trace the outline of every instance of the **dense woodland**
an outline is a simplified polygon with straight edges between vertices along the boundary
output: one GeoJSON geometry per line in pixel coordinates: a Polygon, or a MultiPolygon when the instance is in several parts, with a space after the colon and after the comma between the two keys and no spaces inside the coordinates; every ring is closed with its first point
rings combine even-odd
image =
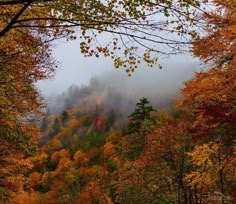
{"type": "MultiPolygon", "coordinates": [[[[188,1],[183,0],[171,1],[166,0],[160,1],[125,1],[121,0],[89,1],[80,0],[68,2],[59,0],[2,0],[0,4],[0,139],[0,203],[75,203],[88,204],[92,203],[127,204],[161,204],[236,203],[236,85],[236,0],[188,1]],[[78,33],[81,39],[80,50],[86,56],[107,56],[113,58],[115,67],[124,67],[129,76],[144,61],[150,66],[162,67],[158,61],[160,54],[176,54],[184,51],[180,45],[189,46],[192,55],[200,58],[208,69],[196,73],[191,80],[185,82],[181,99],[166,110],[150,103],[148,98],[143,97],[136,101],[130,115],[117,104],[115,108],[106,104],[107,99],[92,97],[87,87],[79,88],[77,100],[66,101],[59,112],[44,112],[46,106],[35,85],[38,80],[50,78],[56,68],[56,61],[51,57],[50,42],[60,38],[74,39],[78,33]],[[100,45],[98,36],[104,32],[112,36],[111,41],[100,45]],[[157,34],[161,31],[179,36],[180,40],[169,38],[157,34]],[[41,116],[41,120],[35,120],[41,116]],[[167,20],[163,21],[164,16],[167,20]]],[[[123,97],[117,96],[117,101],[123,97]]]]}

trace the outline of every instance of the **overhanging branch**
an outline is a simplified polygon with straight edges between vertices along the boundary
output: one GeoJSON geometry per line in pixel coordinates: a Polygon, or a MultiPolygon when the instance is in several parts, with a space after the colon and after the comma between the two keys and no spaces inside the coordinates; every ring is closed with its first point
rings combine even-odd
{"type": "Polygon", "coordinates": [[[34,1],[35,3],[35,0],[31,0],[29,1],[25,4],[24,5],[18,12],[11,20],[10,23],[8,23],[6,27],[0,32],[0,37],[4,36],[13,26],[17,21],[17,20],[24,12],[34,1]]]}

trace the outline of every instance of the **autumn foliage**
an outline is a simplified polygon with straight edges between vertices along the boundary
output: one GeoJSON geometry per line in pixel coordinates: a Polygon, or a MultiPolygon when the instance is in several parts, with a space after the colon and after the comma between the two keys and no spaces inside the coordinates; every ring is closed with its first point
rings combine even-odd
{"type": "MultiPolygon", "coordinates": [[[[0,32],[0,203],[79,203],[83,204],[96,203],[135,203],[139,204],[158,203],[198,204],[203,203],[236,203],[236,137],[236,90],[235,1],[213,0],[215,8],[212,12],[204,11],[201,17],[205,23],[202,27],[205,33],[188,32],[193,41],[192,48],[193,54],[212,66],[195,74],[192,79],[186,82],[182,92],[182,98],[171,111],[159,110],[152,115],[153,109],[146,98],[141,99],[128,121],[121,121],[119,109],[112,112],[101,105],[102,99],[94,100],[99,103],[89,104],[89,93],[81,100],[81,104],[69,104],[61,114],[47,114],[40,124],[35,120],[43,107],[43,102],[35,86],[35,81],[50,77],[54,70],[54,62],[50,56],[50,49],[44,38],[56,38],[65,35],[73,38],[73,30],[68,28],[78,23],[84,23],[81,29],[82,33],[81,51],[86,55],[109,55],[113,58],[117,67],[129,64],[134,68],[138,62],[129,54],[137,50],[133,46],[123,49],[126,58],[116,58],[113,51],[119,48],[115,37],[111,45],[94,49],[91,45],[96,38],[91,37],[89,32],[93,29],[99,32],[108,32],[111,27],[127,26],[128,16],[130,25],[135,21],[140,26],[134,36],[130,36],[137,44],[137,32],[144,34],[144,21],[149,19],[148,14],[155,12],[153,3],[149,1],[105,1],[107,5],[97,1],[90,2],[78,1],[82,4],[57,4],[61,1],[1,1],[0,32]],[[95,13],[108,20],[102,24],[94,19],[95,13]],[[25,8],[25,12],[16,18],[17,12],[25,8]],[[125,18],[125,25],[122,24],[121,18],[125,18]],[[14,8],[8,3],[16,3],[14,8]],[[120,6],[129,10],[119,10],[120,6]],[[53,7],[55,13],[51,12],[53,7]]],[[[200,1],[176,1],[177,8],[186,8],[182,10],[172,10],[174,4],[168,0],[157,5],[166,18],[176,11],[179,16],[189,14],[190,23],[194,24],[190,14],[189,5],[200,9],[200,1]]],[[[147,49],[143,53],[143,60],[152,64],[156,62],[151,56],[151,50],[147,49]]],[[[180,26],[178,21],[170,25],[178,25],[172,29],[179,34],[187,32],[184,25],[180,26]]],[[[146,41],[141,35],[140,39],[146,41]]],[[[170,41],[166,42],[170,47],[170,41]]]]}
{"type": "MultiPolygon", "coordinates": [[[[42,99],[35,85],[36,81],[50,77],[54,70],[54,62],[50,57],[50,50],[47,44],[42,44],[42,37],[26,29],[22,30],[15,29],[10,31],[0,38],[0,73],[1,77],[0,82],[0,128],[1,146],[2,152],[0,158],[2,162],[0,169],[3,180],[12,180],[8,182],[6,181],[1,182],[0,187],[1,188],[0,199],[4,201],[6,192],[9,194],[22,190],[25,183],[24,176],[32,166],[29,161],[25,160],[26,156],[36,155],[38,149],[37,144],[40,133],[37,128],[29,124],[29,122],[34,120],[44,106],[42,99]],[[17,181],[19,183],[15,186],[17,181]]],[[[3,23],[3,16],[7,16],[9,12],[13,12],[9,7],[4,9],[1,7],[0,27],[4,26],[3,23]]]]}

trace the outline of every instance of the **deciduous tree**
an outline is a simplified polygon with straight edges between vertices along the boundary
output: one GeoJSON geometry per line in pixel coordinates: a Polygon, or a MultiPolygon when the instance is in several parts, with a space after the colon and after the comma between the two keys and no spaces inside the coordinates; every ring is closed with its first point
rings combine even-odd
{"type": "Polygon", "coordinates": [[[201,24],[201,20],[198,13],[206,12],[201,9],[202,2],[197,0],[185,1],[151,1],[147,0],[143,1],[108,0],[104,1],[85,1],[83,0],[66,2],[59,0],[48,0],[44,1],[34,0],[13,1],[7,0],[0,2],[1,9],[0,22],[0,37],[3,38],[11,32],[27,31],[47,36],[44,41],[50,41],[54,39],[66,36],[70,39],[76,38],[75,29],[76,27],[81,39],[80,45],[81,51],[85,56],[94,56],[98,57],[101,54],[112,58],[116,67],[124,66],[128,72],[133,72],[134,70],[141,61],[141,59],[151,66],[158,63],[158,57],[162,54],[175,54],[181,52],[180,45],[185,45],[190,43],[190,36],[195,34],[193,27],[196,24],[201,24]],[[106,33],[108,41],[104,42],[101,38],[102,33],[106,33]],[[176,38],[171,37],[172,32],[176,38]]]}
{"type": "Polygon", "coordinates": [[[194,55],[206,62],[213,62],[214,66],[223,67],[226,65],[234,66],[236,62],[236,48],[235,50],[236,45],[235,41],[236,37],[236,22],[235,24],[236,15],[235,0],[225,0],[227,1],[219,0],[213,0],[213,2],[216,6],[214,10],[210,13],[202,15],[207,24],[203,27],[207,34],[202,37],[197,37],[193,47],[193,51],[194,55]]]}

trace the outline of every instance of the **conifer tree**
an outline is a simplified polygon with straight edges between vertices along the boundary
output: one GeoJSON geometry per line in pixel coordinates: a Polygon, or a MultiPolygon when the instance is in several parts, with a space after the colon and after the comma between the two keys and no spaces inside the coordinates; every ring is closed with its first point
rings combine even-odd
{"type": "Polygon", "coordinates": [[[64,111],[62,114],[62,123],[63,127],[66,127],[67,125],[68,119],[69,121],[69,116],[67,112],[68,111],[64,111]]]}
{"type": "Polygon", "coordinates": [[[41,124],[40,131],[43,132],[47,130],[48,128],[49,122],[50,122],[48,117],[46,117],[48,116],[44,117],[41,124]]]}
{"type": "Polygon", "coordinates": [[[129,116],[129,120],[127,128],[127,132],[129,136],[128,141],[127,139],[128,144],[127,145],[128,149],[126,150],[127,154],[127,158],[130,160],[134,160],[140,156],[142,154],[147,142],[146,138],[147,134],[151,132],[153,128],[154,121],[154,117],[151,114],[151,112],[155,111],[151,105],[149,105],[149,101],[144,97],[140,99],[140,101],[136,104],[135,111],[129,116]]]}
{"type": "Polygon", "coordinates": [[[60,122],[58,118],[55,119],[52,129],[53,133],[53,135],[59,134],[58,133],[60,132],[61,128],[60,122]]]}
{"type": "Polygon", "coordinates": [[[153,121],[154,120],[152,116],[151,117],[151,112],[155,111],[151,105],[149,105],[149,101],[144,97],[140,99],[140,100],[136,105],[135,110],[132,114],[127,117],[129,117],[129,121],[127,129],[127,133],[130,134],[135,133],[139,133],[143,122],[147,120],[149,121],[153,121]]]}

